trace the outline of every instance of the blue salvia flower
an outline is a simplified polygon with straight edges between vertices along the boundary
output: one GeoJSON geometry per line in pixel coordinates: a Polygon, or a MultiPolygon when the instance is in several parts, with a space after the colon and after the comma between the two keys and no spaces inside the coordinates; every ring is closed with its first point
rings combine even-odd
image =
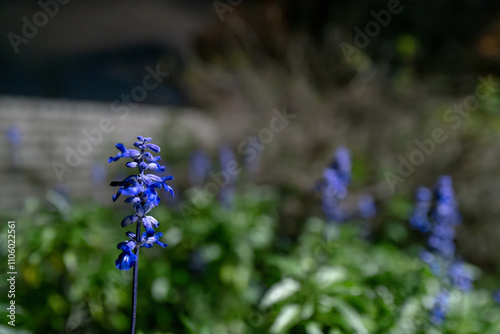
{"type": "Polygon", "coordinates": [[[369,219],[373,218],[376,214],[377,212],[377,208],[374,200],[372,196],[368,194],[364,194],[359,197],[358,202],[358,209],[360,216],[364,219],[369,219]]]}
{"type": "Polygon", "coordinates": [[[461,222],[461,216],[458,210],[458,206],[454,196],[454,192],[452,186],[452,180],[450,176],[439,176],[433,196],[431,191],[425,187],[419,187],[416,192],[415,207],[410,218],[410,224],[413,228],[428,234],[427,242],[429,251],[437,256],[451,261],[455,255],[455,247],[454,243],[455,233],[455,226],[461,222]]]}
{"type": "Polygon", "coordinates": [[[349,185],[351,178],[352,165],[351,160],[351,155],[349,150],[345,147],[340,147],[336,149],[334,161],[332,163],[331,168],[335,170],[341,180],[345,183],[346,187],[349,185]]]}
{"type": "Polygon", "coordinates": [[[348,214],[340,205],[340,201],[346,197],[348,193],[348,187],[351,177],[351,166],[350,153],[348,149],[343,147],[340,147],[335,151],[334,160],[323,172],[323,179],[320,187],[322,202],[322,208],[328,222],[342,222],[348,218],[348,214]]]}
{"type": "MultiPolygon", "coordinates": [[[[410,223],[412,227],[428,234],[427,243],[427,250],[421,253],[420,258],[429,265],[431,270],[434,274],[458,289],[464,291],[470,291],[473,287],[473,281],[472,274],[460,260],[456,260],[454,238],[455,240],[455,226],[461,223],[461,216],[458,210],[458,205],[456,201],[452,184],[452,180],[450,176],[445,175],[439,177],[437,181],[433,197],[430,190],[424,187],[420,187],[416,193],[416,199],[415,208],[410,218],[410,223]]],[[[443,290],[437,297],[431,316],[433,324],[439,325],[445,320],[449,291],[443,290]]]]}
{"type": "Polygon", "coordinates": [[[22,142],[22,134],[21,130],[18,125],[14,124],[15,125],[12,125],[6,130],[5,135],[7,140],[12,147],[17,147],[21,146],[22,142]]]}
{"type": "Polygon", "coordinates": [[[422,186],[417,189],[415,199],[415,208],[410,219],[410,223],[411,227],[425,233],[431,230],[431,224],[428,217],[431,207],[432,201],[432,194],[431,190],[422,186]]]}
{"type": "Polygon", "coordinates": [[[136,254],[139,247],[144,247],[149,248],[156,244],[162,247],[166,247],[167,245],[158,240],[162,237],[162,232],[155,232],[155,228],[159,227],[159,223],[154,217],[147,215],[153,208],[159,205],[160,201],[157,190],[162,188],[174,195],[173,189],[166,182],[174,178],[171,176],[162,177],[152,174],[145,174],[145,171],[150,170],[161,172],[165,170],[165,167],[159,164],[160,156],[153,156],[151,152],[156,153],[160,152],[160,147],[150,142],[152,138],[139,136],[134,144],[137,149],[126,149],[124,145],[120,143],[116,144],[116,148],[120,151],[117,155],[108,159],[108,162],[116,161],[122,158],[132,159],[125,165],[130,168],[138,168],[139,175],[131,175],[121,181],[114,181],[110,185],[119,187],[118,191],[113,197],[114,202],[121,196],[127,196],[125,202],[131,204],[134,210],[134,214],[126,217],[122,220],[121,225],[123,228],[132,224],[137,224],[136,233],[128,232],[126,234],[129,240],[119,243],[117,247],[122,251],[115,263],[116,267],[121,270],[128,270],[136,264],[137,258],[136,254]],[[142,226],[146,230],[143,234],[140,233],[142,226]]]}
{"type": "Polygon", "coordinates": [[[422,261],[429,265],[429,269],[430,268],[432,273],[436,276],[441,276],[443,272],[442,272],[440,260],[434,253],[427,251],[422,251],[419,255],[422,261]]]}
{"type": "Polygon", "coordinates": [[[92,165],[92,178],[95,184],[102,184],[105,180],[107,176],[107,172],[106,169],[104,165],[99,163],[96,163],[92,165]]]}
{"type": "Polygon", "coordinates": [[[500,304],[500,289],[493,291],[493,298],[494,302],[497,302],[495,303],[500,304]]]}
{"type": "Polygon", "coordinates": [[[431,313],[431,320],[433,324],[437,325],[441,325],[446,317],[448,311],[449,301],[449,291],[445,289],[442,289],[436,297],[431,313]]]}
{"type": "Polygon", "coordinates": [[[5,132],[5,136],[10,147],[9,152],[10,157],[9,162],[13,168],[17,167],[20,161],[20,152],[19,148],[21,147],[23,139],[22,133],[20,127],[16,124],[12,124],[5,132]]]}
{"type": "Polygon", "coordinates": [[[208,155],[205,151],[201,150],[196,150],[191,154],[189,168],[189,179],[192,185],[197,186],[202,186],[206,180],[210,172],[212,167],[210,159],[208,155]]]}
{"type": "Polygon", "coordinates": [[[433,216],[436,222],[436,224],[452,226],[461,223],[461,216],[458,210],[458,205],[455,199],[452,183],[452,176],[444,175],[438,178],[435,191],[436,201],[435,209],[433,213],[433,216]]]}
{"type": "Polygon", "coordinates": [[[220,148],[219,153],[219,159],[221,167],[221,175],[224,176],[224,182],[221,186],[219,197],[219,201],[223,207],[227,208],[231,207],[232,203],[233,203],[236,190],[237,175],[235,172],[237,168],[237,161],[233,151],[230,147],[226,146],[220,148]]]}
{"type": "Polygon", "coordinates": [[[358,198],[357,207],[347,208],[343,205],[343,201],[348,197],[348,188],[351,181],[352,165],[350,151],[344,147],[340,147],[335,150],[333,161],[323,170],[322,180],[318,183],[317,188],[321,192],[322,207],[327,222],[343,222],[356,216],[360,217],[367,220],[373,218],[377,212],[377,208],[374,200],[372,196],[368,194],[363,194],[358,198]]]}
{"type": "Polygon", "coordinates": [[[429,248],[433,251],[445,258],[450,259],[454,258],[455,250],[454,240],[455,236],[455,226],[461,222],[461,216],[458,210],[458,206],[455,200],[452,184],[452,180],[450,176],[445,175],[439,177],[436,185],[435,194],[435,206],[431,213],[434,223],[428,241],[429,248]]]}
{"type": "Polygon", "coordinates": [[[454,240],[455,236],[455,230],[453,226],[442,224],[436,224],[432,230],[431,234],[428,238],[428,245],[431,250],[445,258],[450,259],[454,258],[455,250],[454,240]]]}
{"type": "Polygon", "coordinates": [[[473,287],[473,279],[472,274],[466,267],[462,261],[456,260],[451,265],[448,271],[448,275],[450,279],[452,285],[459,289],[463,291],[470,291],[473,287]]]}

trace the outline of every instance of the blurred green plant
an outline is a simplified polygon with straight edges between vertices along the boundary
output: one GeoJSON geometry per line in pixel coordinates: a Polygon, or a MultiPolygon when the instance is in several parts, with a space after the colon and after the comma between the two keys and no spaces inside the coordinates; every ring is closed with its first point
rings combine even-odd
{"type": "MultiPolygon", "coordinates": [[[[137,325],[146,333],[191,333],[195,334],[272,333],[496,333],[500,333],[500,307],[493,302],[489,291],[480,288],[466,294],[456,291],[451,292],[450,307],[447,319],[441,327],[434,327],[429,320],[429,312],[441,285],[414,251],[405,251],[395,246],[390,237],[374,244],[362,238],[356,224],[349,222],[339,227],[326,224],[323,219],[311,217],[306,220],[302,234],[295,240],[284,243],[276,231],[279,217],[280,198],[276,189],[269,187],[250,187],[237,194],[232,210],[222,209],[216,200],[200,203],[195,200],[195,190],[186,191],[185,202],[193,208],[188,214],[161,206],[157,208],[157,219],[165,230],[164,241],[170,244],[165,253],[153,249],[143,256],[153,258],[140,264],[139,288],[139,305],[141,312],[137,325]],[[333,236],[330,241],[325,240],[324,234],[333,236]]],[[[127,331],[130,295],[131,273],[115,270],[116,241],[111,232],[123,212],[88,204],[71,205],[58,193],[50,193],[47,202],[29,198],[22,213],[16,218],[17,308],[16,328],[0,327],[2,333],[118,333],[127,331]]],[[[0,238],[6,241],[6,229],[3,225],[0,238]]],[[[0,247],[1,256],[6,259],[6,247],[0,247]]],[[[1,307],[1,316],[6,317],[5,307],[1,307]]]]}

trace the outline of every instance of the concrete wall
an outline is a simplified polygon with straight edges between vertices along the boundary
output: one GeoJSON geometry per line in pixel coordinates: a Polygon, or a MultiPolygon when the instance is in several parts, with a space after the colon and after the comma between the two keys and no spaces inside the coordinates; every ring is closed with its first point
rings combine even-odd
{"type": "MultiPolygon", "coordinates": [[[[216,145],[215,130],[212,122],[201,113],[194,110],[173,110],[166,107],[139,106],[135,108],[122,108],[117,112],[113,112],[110,104],[92,102],[0,97],[0,195],[0,209],[19,208],[29,195],[44,196],[48,189],[57,189],[69,192],[73,198],[87,198],[91,196],[109,196],[114,190],[108,186],[109,178],[104,175],[99,176],[104,170],[107,174],[118,171],[126,172],[121,164],[107,164],[107,158],[119,151],[113,146],[119,141],[130,147],[137,135],[151,136],[157,144],[169,141],[172,147],[183,145],[192,138],[209,145],[216,145]],[[22,134],[22,144],[15,149],[11,146],[4,135],[7,129],[14,125],[18,126],[22,134]],[[104,178],[102,182],[98,181],[99,177],[104,178]],[[172,142],[173,137],[177,138],[172,142]]],[[[162,158],[168,160],[168,147],[162,151],[162,158]]]]}

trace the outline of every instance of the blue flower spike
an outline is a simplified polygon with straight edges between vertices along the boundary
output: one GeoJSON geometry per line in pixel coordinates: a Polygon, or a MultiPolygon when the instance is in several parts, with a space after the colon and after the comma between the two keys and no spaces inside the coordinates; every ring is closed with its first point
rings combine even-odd
{"type": "Polygon", "coordinates": [[[189,180],[193,186],[201,187],[204,183],[208,176],[210,172],[212,167],[210,159],[208,155],[205,151],[201,150],[197,150],[192,153],[190,158],[189,171],[189,180]]]}
{"type": "MultiPolygon", "coordinates": [[[[454,243],[455,235],[455,227],[461,223],[462,219],[454,193],[452,178],[446,174],[438,177],[436,184],[433,191],[425,187],[418,188],[416,192],[414,210],[410,217],[410,224],[412,228],[418,230],[427,236],[427,246],[420,256],[423,261],[428,264],[433,274],[442,280],[446,285],[465,292],[473,290],[473,276],[467,267],[457,256],[455,252],[456,248],[454,243]]],[[[450,290],[444,289],[436,296],[434,306],[431,312],[431,319],[434,325],[438,326],[442,324],[446,317],[450,290]]]]}
{"type": "Polygon", "coordinates": [[[323,171],[322,179],[318,184],[317,188],[321,194],[322,207],[327,223],[342,223],[357,216],[365,220],[369,220],[375,217],[377,210],[374,198],[368,194],[363,194],[358,197],[357,206],[349,208],[345,204],[349,194],[348,188],[351,182],[352,176],[352,163],[350,150],[344,146],[340,146],[335,150],[332,161],[323,171]]]}
{"type": "Polygon", "coordinates": [[[346,198],[348,194],[348,187],[350,183],[351,175],[351,158],[350,151],[344,147],[338,147],[335,152],[333,161],[323,172],[323,179],[320,185],[323,212],[325,213],[328,222],[342,222],[349,218],[349,214],[340,206],[340,201],[346,198]]]}
{"type": "Polygon", "coordinates": [[[166,183],[174,178],[171,176],[162,177],[152,174],[146,174],[146,170],[164,171],[165,167],[159,164],[160,156],[155,156],[151,153],[159,153],[161,150],[158,145],[151,143],[151,137],[146,137],[138,136],[134,146],[138,149],[128,149],[121,143],[116,144],[116,147],[119,151],[117,155],[108,159],[109,163],[117,161],[122,158],[132,159],[125,164],[130,168],[138,168],[138,175],[131,175],[121,181],[113,181],[110,185],[119,188],[117,192],[113,197],[114,202],[121,196],[127,196],[125,202],[132,205],[135,213],[124,218],[121,223],[122,228],[136,223],[136,234],[130,231],[125,234],[130,240],[118,243],[118,248],[122,251],[115,263],[117,269],[124,270],[128,270],[134,267],[138,260],[138,248],[143,247],[149,248],[156,244],[164,248],[168,245],[158,240],[164,235],[160,232],[156,232],[154,228],[158,228],[159,223],[154,217],[147,215],[153,208],[159,205],[160,199],[156,189],[163,188],[173,196],[175,191],[166,183]],[[146,231],[141,233],[142,226],[146,231]]]}
{"type": "Polygon", "coordinates": [[[438,326],[442,324],[446,317],[448,311],[449,303],[449,293],[446,289],[442,289],[436,297],[431,313],[431,320],[434,325],[438,326]]]}

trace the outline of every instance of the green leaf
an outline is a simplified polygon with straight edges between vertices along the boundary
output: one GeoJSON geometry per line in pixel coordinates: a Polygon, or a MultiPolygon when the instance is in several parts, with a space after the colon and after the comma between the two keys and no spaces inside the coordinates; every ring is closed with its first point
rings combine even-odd
{"type": "Polygon", "coordinates": [[[346,303],[338,299],[333,299],[333,306],[339,311],[346,323],[350,325],[358,334],[367,334],[369,333],[362,321],[362,319],[357,310],[352,307],[346,303]]]}
{"type": "Polygon", "coordinates": [[[309,322],[306,326],[306,328],[305,329],[307,334],[323,334],[323,330],[322,332],[321,327],[317,322],[309,322]]]}
{"type": "Polygon", "coordinates": [[[270,333],[283,333],[287,329],[291,327],[301,319],[297,316],[300,314],[301,310],[300,306],[296,304],[288,304],[283,307],[270,329],[270,333]]]}
{"type": "Polygon", "coordinates": [[[271,286],[271,287],[262,298],[261,305],[262,308],[266,308],[272,305],[289,297],[295,293],[300,289],[300,283],[290,278],[286,278],[271,286]]]}
{"type": "Polygon", "coordinates": [[[340,267],[321,267],[317,272],[315,276],[315,281],[321,288],[325,288],[335,283],[343,281],[347,278],[347,274],[345,269],[340,267]]]}

